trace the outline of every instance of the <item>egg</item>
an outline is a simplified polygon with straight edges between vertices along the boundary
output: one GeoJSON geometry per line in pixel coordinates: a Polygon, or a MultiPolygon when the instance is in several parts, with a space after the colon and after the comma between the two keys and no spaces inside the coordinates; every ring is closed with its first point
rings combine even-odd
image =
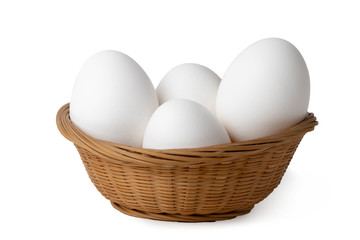
{"type": "Polygon", "coordinates": [[[230,139],[225,129],[210,111],[203,106],[193,101],[186,99],[173,99],[161,105],[152,115],[145,131],[143,145],[144,148],[159,149],[170,149],[195,148],[208,146],[227,143],[230,143],[230,139]]]}
{"type": "Polygon", "coordinates": [[[302,56],[295,46],[285,40],[276,38],[270,38],[258,41],[244,50],[233,62],[229,67],[224,76],[218,90],[216,108],[218,118],[227,130],[233,142],[248,140],[268,136],[288,128],[302,121],[307,114],[310,94],[310,83],[308,69],[302,56]]]}
{"type": "Polygon", "coordinates": [[[144,133],[147,123],[153,113],[158,106],[158,102],[155,90],[149,78],[142,68],[132,59],[128,56],[120,52],[109,50],[96,53],[86,61],[76,79],[70,103],[70,117],[74,124],[81,130],[90,136],[94,138],[136,147],[141,147],[144,133]]]}
{"type": "Polygon", "coordinates": [[[219,76],[207,67],[198,64],[190,63],[186,63],[178,66],[169,71],[161,81],[158,86],[156,90],[160,105],[163,103],[172,99],[180,98],[187,99],[194,101],[206,107],[215,115],[216,103],[216,96],[219,84],[221,80],[219,76]]]}

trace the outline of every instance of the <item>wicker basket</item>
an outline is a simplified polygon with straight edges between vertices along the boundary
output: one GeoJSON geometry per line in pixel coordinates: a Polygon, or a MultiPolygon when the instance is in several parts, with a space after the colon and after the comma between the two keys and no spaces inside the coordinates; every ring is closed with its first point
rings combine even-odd
{"type": "Polygon", "coordinates": [[[93,139],[82,132],[73,124],[69,116],[69,104],[65,104],[57,113],[57,126],[63,136],[75,144],[91,180],[100,193],[109,200],[116,209],[128,215],[160,220],[190,222],[213,221],[233,218],[250,212],[254,205],[265,198],[278,186],[297,147],[303,137],[307,132],[312,131],[317,124],[316,117],[311,113],[300,123],[286,131],[271,136],[243,142],[218,145],[201,148],[169,150],[154,150],[131,147],[119,144],[93,139]]]}

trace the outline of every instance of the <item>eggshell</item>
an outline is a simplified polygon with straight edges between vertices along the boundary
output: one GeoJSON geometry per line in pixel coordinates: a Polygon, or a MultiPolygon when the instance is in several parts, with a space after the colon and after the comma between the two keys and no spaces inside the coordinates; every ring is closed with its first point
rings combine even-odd
{"type": "Polygon", "coordinates": [[[145,132],[143,146],[144,148],[161,149],[195,148],[226,143],[230,143],[230,139],[225,129],[210,111],[202,105],[187,99],[173,99],[161,105],[153,114],[148,124],[145,132]]]}
{"type": "Polygon", "coordinates": [[[188,99],[196,102],[206,107],[215,115],[216,103],[216,96],[219,84],[221,80],[219,76],[207,67],[198,64],[190,63],[186,63],[178,66],[169,71],[161,81],[158,86],[156,90],[158,97],[160,105],[165,102],[169,100],[179,98],[188,99]]]}
{"type": "Polygon", "coordinates": [[[88,59],[83,66],[75,82],[70,105],[70,118],[80,129],[90,136],[97,139],[109,141],[135,147],[141,147],[144,133],[147,123],[155,109],[159,106],[155,90],[150,80],[142,68],[133,60],[128,56],[120,52],[109,50],[98,52],[88,59]]]}
{"type": "Polygon", "coordinates": [[[288,128],[303,120],[307,113],[310,93],[310,83],[308,70],[305,62],[301,54],[292,44],[285,40],[276,38],[269,38],[257,42],[247,48],[235,59],[226,72],[219,87],[217,97],[217,117],[226,128],[233,142],[237,142],[271,135],[288,128]]]}

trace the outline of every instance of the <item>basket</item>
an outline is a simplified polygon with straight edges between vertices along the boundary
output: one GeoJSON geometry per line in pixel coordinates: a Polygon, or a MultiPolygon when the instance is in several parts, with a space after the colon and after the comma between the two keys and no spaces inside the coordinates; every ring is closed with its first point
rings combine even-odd
{"type": "Polygon", "coordinates": [[[64,137],[73,142],[79,153],[90,178],[97,189],[106,199],[110,200],[114,208],[126,214],[138,217],[169,221],[192,222],[215,221],[233,218],[250,212],[254,205],[264,199],[278,186],[297,147],[303,137],[307,132],[312,131],[317,124],[315,116],[311,113],[301,122],[292,128],[272,136],[236,143],[225,144],[200,148],[167,150],[157,150],[137,148],[91,138],[76,127],[72,122],[69,116],[69,104],[66,104],[57,112],[57,127],[64,137]]]}

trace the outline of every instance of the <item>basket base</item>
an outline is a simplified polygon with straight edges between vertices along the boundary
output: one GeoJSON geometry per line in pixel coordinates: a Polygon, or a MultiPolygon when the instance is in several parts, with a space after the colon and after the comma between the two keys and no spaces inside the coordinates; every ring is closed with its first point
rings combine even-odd
{"type": "Polygon", "coordinates": [[[120,204],[111,201],[112,206],[119,211],[125,214],[136,217],[151,219],[165,221],[188,222],[212,222],[220,220],[225,220],[235,218],[235,217],[249,213],[253,207],[239,211],[234,211],[226,213],[211,214],[205,215],[183,215],[177,214],[157,213],[145,212],[143,211],[132,209],[122,206],[120,204]]]}

